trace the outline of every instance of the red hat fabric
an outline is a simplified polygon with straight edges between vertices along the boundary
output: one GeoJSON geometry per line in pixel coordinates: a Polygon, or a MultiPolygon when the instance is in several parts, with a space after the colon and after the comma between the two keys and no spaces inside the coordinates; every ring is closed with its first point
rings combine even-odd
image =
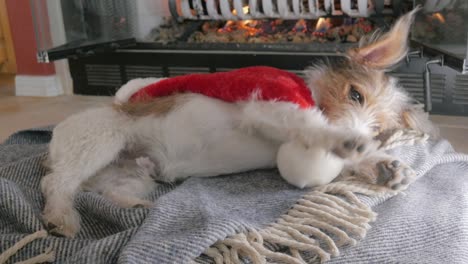
{"type": "Polygon", "coordinates": [[[192,74],[165,79],[142,88],[132,95],[130,101],[137,101],[148,97],[152,98],[171,95],[175,93],[196,93],[229,102],[233,102],[246,101],[252,99],[268,101],[282,101],[295,103],[301,108],[309,108],[315,105],[313,98],[303,79],[292,73],[272,67],[260,66],[253,66],[227,72],[221,72],[206,74],[192,74]]]}

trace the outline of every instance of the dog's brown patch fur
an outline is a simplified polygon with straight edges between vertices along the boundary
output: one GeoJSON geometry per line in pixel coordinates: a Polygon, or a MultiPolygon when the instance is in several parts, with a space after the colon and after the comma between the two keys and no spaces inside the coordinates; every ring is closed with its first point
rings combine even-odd
{"type": "Polygon", "coordinates": [[[172,95],[158,98],[144,97],[138,99],[138,101],[130,101],[125,103],[119,104],[113,104],[114,109],[118,111],[134,117],[139,117],[151,115],[158,116],[163,116],[172,111],[175,106],[181,104],[186,101],[189,94],[176,94],[172,95]]]}

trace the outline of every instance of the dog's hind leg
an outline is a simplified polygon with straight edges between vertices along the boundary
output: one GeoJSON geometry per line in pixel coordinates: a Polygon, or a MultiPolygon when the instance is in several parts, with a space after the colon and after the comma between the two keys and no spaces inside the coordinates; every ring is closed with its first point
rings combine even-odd
{"type": "Polygon", "coordinates": [[[116,159],[125,146],[126,142],[125,134],[118,125],[119,117],[116,112],[109,108],[104,108],[78,114],[69,118],[57,126],[54,130],[50,148],[49,157],[51,172],[42,179],[41,184],[42,191],[45,198],[45,205],[43,213],[43,218],[48,228],[53,233],[69,237],[73,237],[78,232],[80,225],[79,213],[73,208],[73,199],[81,184],[116,159]]]}
{"type": "Polygon", "coordinates": [[[149,194],[159,185],[154,180],[156,177],[156,166],[148,157],[130,158],[126,158],[122,155],[117,161],[111,164],[81,185],[84,191],[89,191],[101,194],[122,208],[127,208],[150,207],[153,203],[146,199],[149,194]]]}

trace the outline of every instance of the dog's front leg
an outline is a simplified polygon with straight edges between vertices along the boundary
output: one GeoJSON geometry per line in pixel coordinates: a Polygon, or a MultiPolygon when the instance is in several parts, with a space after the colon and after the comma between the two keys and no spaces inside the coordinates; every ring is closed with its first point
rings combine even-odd
{"type": "Polygon", "coordinates": [[[264,137],[279,143],[283,143],[293,141],[299,141],[307,147],[318,147],[331,152],[342,158],[352,159],[360,157],[369,146],[370,138],[358,132],[343,128],[331,125],[319,110],[315,108],[307,109],[300,109],[297,105],[290,103],[280,102],[251,101],[242,105],[243,109],[241,119],[241,128],[251,133],[258,133],[264,137]]]}

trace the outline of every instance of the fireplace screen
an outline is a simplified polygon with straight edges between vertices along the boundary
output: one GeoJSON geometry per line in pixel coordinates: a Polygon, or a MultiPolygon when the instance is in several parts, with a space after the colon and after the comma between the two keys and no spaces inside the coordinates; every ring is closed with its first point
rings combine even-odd
{"type": "Polygon", "coordinates": [[[388,28],[396,17],[418,5],[423,7],[414,26],[413,35],[414,43],[425,48],[431,55],[444,54],[448,65],[464,71],[467,56],[468,30],[468,2],[461,0],[163,0],[159,1],[147,0],[104,0],[100,1],[86,0],[30,0],[32,4],[38,47],[38,60],[44,62],[74,56],[87,56],[128,47],[135,47],[155,49],[180,49],[266,51],[321,52],[325,55],[346,49],[359,41],[361,37],[375,30],[388,28]]]}
{"type": "Polygon", "coordinates": [[[409,91],[428,106],[427,110],[439,113],[447,111],[468,114],[468,82],[466,76],[458,74],[467,72],[468,16],[468,1],[461,0],[138,0],[31,0],[38,48],[38,60],[44,62],[68,58],[76,92],[82,94],[96,94],[111,95],[121,85],[130,79],[140,77],[165,77],[191,73],[223,71],[253,65],[267,65],[285,69],[298,74],[314,60],[342,56],[342,52],[358,43],[363,36],[378,30],[387,30],[397,17],[419,5],[423,8],[418,14],[412,30],[411,57],[417,53],[418,59],[408,59],[395,72],[409,91]],[[435,61],[452,69],[444,68],[426,63],[435,61]]]}
{"type": "Polygon", "coordinates": [[[379,28],[387,28],[400,13],[413,7],[412,1],[394,0],[171,0],[160,1],[146,0],[104,0],[100,1],[82,0],[67,1],[47,0],[32,0],[37,35],[39,60],[45,62],[70,56],[81,56],[92,55],[98,52],[143,44],[144,48],[155,44],[151,48],[207,49],[270,50],[295,51],[334,52],[344,49],[359,41],[361,37],[379,28]]]}
{"type": "Polygon", "coordinates": [[[447,64],[456,68],[465,73],[468,69],[466,69],[466,60],[468,57],[467,49],[468,37],[468,1],[458,0],[446,0],[442,1],[426,0],[418,0],[415,2],[423,7],[422,11],[415,21],[412,35],[414,40],[418,43],[423,45],[426,51],[433,54],[445,54],[447,64]]]}

